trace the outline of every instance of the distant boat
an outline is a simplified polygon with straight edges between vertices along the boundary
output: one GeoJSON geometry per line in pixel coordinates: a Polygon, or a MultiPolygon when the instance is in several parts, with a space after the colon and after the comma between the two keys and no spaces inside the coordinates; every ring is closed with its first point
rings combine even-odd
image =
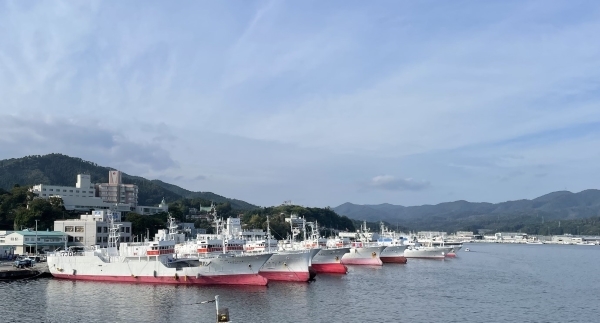
{"type": "Polygon", "coordinates": [[[580,243],[576,243],[576,245],[594,246],[597,244],[590,242],[578,242],[580,243]]]}
{"type": "Polygon", "coordinates": [[[529,241],[525,243],[527,244],[534,244],[539,245],[544,244],[544,243],[538,240],[539,241],[529,241]]]}
{"type": "Polygon", "coordinates": [[[466,249],[463,251],[468,252],[471,250],[469,248],[464,248],[466,249]]]}

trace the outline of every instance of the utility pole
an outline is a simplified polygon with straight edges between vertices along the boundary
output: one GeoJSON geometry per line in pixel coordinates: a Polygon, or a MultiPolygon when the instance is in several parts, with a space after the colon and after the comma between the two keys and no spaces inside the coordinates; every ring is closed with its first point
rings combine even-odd
{"type": "Polygon", "coordinates": [[[36,226],[36,230],[35,245],[35,255],[39,254],[38,253],[38,248],[37,244],[38,240],[37,232],[38,228],[37,225],[38,221],[37,219],[35,220],[36,226]]]}

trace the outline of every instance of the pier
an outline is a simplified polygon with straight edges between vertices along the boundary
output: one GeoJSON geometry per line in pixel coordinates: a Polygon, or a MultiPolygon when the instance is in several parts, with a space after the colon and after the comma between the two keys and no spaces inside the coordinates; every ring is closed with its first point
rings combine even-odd
{"type": "Polygon", "coordinates": [[[0,262],[0,281],[7,281],[25,279],[33,278],[50,276],[46,263],[39,263],[34,265],[33,267],[20,269],[12,266],[13,262],[0,262]]]}

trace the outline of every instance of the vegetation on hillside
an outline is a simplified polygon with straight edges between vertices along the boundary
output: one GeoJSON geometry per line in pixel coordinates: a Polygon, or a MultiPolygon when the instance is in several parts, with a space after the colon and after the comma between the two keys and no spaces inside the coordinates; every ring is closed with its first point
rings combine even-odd
{"type": "Polygon", "coordinates": [[[34,229],[38,219],[37,227],[39,231],[53,230],[55,220],[69,218],[73,216],[66,212],[62,203],[62,199],[54,197],[49,199],[34,198],[34,195],[29,191],[29,187],[14,186],[9,192],[0,188],[0,229],[5,230],[19,230],[27,228],[34,229]]]}
{"type": "Polygon", "coordinates": [[[336,212],[357,220],[378,221],[382,220],[392,224],[397,224],[413,231],[429,230],[453,232],[459,230],[477,231],[479,229],[488,229],[494,231],[518,231],[532,233],[549,231],[547,223],[560,220],[584,219],[600,215],[600,190],[593,190],[589,189],[578,193],[563,191],[550,193],[532,200],[521,200],[498,203],[473,203],[465,201],[459,201],[429,205],[407,207],[399,205],[386,204],[372,205],[357,205],[346,203],[334,208],[336,212]]]}
{"type": "Polygon", "coordinates": [[[329,208],[313,208],[291,205],[283,205],[274,207],[268,207],[246,212],[242,215],[242,222],[244,225],[244,229],[259,229],[266,230],[266,219],[269,215],[270,228],[275,239],[285,239],[290,235],[291,231],[290,224],[285,222],[285,218],[293,214],[303,217],[310,222],[317,221],[321,230],[321,235],[328,236],[332,234],[332,230],[336,230],[355,231],[354,223],[347,217],[338,215],[329,208]]]}
{"type": "MultiPolygon", "coordinates": [[[[42,156],[36,155],[4,160],[0,160],[0,189],[9,190],[16,184],[24,186],[43,184],[66,186],[74,186],[77,174],[90,174],[92,182],[103,183],[108,182],[108,172],[113,168],[100,166],[94,163],[82,159],[59,154],[50,154],[42,156]]],[[[197,198],[222,203],[229,202],[233,209],[242,210],[250,210],[257,207],[244,201],[228,198],[209,192],[192,192],[171,184],[156,180],[150,180],[137,176],[133,176],[123,173],[122,178],[124,183],[137,185],[139,190],[138,195],[138,205],[158,205],[164,197],[169,202],[185,198],[197,198]]]]}

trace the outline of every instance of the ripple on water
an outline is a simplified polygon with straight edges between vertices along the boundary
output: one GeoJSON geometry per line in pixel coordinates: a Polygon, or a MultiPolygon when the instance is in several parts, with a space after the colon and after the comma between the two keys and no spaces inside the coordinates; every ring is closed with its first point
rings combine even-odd
{"type": "Polygon", "coordinates": [[[0,317],[7,322],[213,322],[215,318],[214,304],[188,305],[220,296],[223,306],[229,307],[232,319],[236,322],[397,322],[509,322],[595,322],[600,314],[597,307],[600,283],[597,278],[600,265],[600,248],[576,246],[473,244],[468,247],[475,252],[460,252],[457,258],[438,261],[410,259],[407,265],[387,264],[381,267],[350,267],[348,275],[319,275],[314,283],[270,283],[269,287],[204,287],[78,282],[50,279],[41,279],[0,284],[2,291],[0,317]]]}

